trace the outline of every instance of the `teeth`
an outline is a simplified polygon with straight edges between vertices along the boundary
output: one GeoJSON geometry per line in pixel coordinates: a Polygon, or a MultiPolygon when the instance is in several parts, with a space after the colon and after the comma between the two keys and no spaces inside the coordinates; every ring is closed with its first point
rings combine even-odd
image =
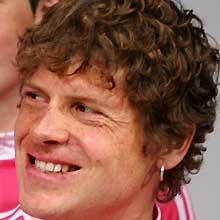
{"type": "Polygon", "coordinates": [[[59,172],[63,169],[62,168],[61,164],[56,164],[54,168],[54,172],[59,172]]]}
{"type": "Polygon", "coordinates": [[[73,167],[68,166],[70,165],[55,164],[51,162],[45,163],[47,162],[37,160],[36,158],[35,161],[35,166],[38,170],[39,169],[44,172],[65,172],[72,171],[73,169],[73,167]]]}
{"type": "Polygon", "coordinates": [[[45,171],[46,169],[46,171],[50,171],[50,172],[54,170],[54,164],[50,162],[51,163],[46,163],[45,171]]]}
{"type": "Polygon", "coordinates": [[[63,165],[62,168],[62,172],[67,172],[69,170],[69,166],[67,165],[63,165]]]}
{"type": "Polygon", "coordinates": [[[39,167],[41,170],[45,170],[46,164],[45,162],[41,161],[39,161],[39,167]]]}
{"type": "Polygon", "coordinates": [[[40,168],[40,161],[39,160],[35,160],[35,166],[36,168],[40,168]]]}

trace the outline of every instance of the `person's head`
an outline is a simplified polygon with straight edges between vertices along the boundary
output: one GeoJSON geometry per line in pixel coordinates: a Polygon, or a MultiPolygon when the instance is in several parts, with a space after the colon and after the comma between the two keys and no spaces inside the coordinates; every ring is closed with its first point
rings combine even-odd
{"type": "Polygon", "coordinates": [[[18,37],[22,35],[26,28],[32,25],[35,13],[36,11],[36,21],[40,22],[44,13],[45,13],[46,9],[57,1],[51,0],[4,0],[0,2],[0,28],[1,26],[0,35],[0,46],[1,50],[0,55],[0,90],[1,98],[5,94],[10,93],[18,84],[18,76],[17,71],[14,64],[14,59],[17,52],[17,45],[18,37]]]}
{"type": "Polygon", "coordinates": [[[28,30],[21,41],[17,61],[22,81],[20,113],[16,125],[16,152],[21,202],[22,207],[29,213],[45,219],[93,219],[101,216],[105,219],[125,219],[121,215],[129,206],[135,213],[136,208],[151,207],[159,190],[166,191],[165,200],[171,198],[179,192],[181,184],[188,182],[188,174],[199,170],[204,149],[203,145],[206,134],[212,131],[215,118],[217,87],[213,79],[219,60],[218,50],[210,45],[199,18],[190,10],[186,10],[169,0],[150,1],[109,1],[86,1],[66,0],[59,3],[48,11],[41,24],[28,30]],[[160,182],[159,178],[161,165],[165,166],[164,180],[160,182]]]}
{"type": "Polygon", "coordinates": [[[6,93],[8,93],[12,89],[18,85],[18,75],[16,71],[15,65],[13,65],[14,60],[17,50],[17,46],[18,36],[22,34],[27,27],[31,25],[33,18],[33,16],[30,5],[28,0],[4,0],[0,2],[0,49],[1,47],[0,56],[0,91],[1,97],[6,93]]]}

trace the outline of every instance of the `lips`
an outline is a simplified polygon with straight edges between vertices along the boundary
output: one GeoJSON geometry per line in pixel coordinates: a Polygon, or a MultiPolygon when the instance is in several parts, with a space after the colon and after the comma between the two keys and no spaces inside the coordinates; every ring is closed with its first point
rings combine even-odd
{"type": "Polygon", "coordinates": [[[46,161],[39,159],[38,159],[31,155],[28,155],[30,163],[37,169],[43,172],[48,173],[46,172],[55,173],[60,173],[73,172],[78,170],[82,168],[81,167],[77,165],[73,164],[58,163],[51,161],[48,160],[46,161]]]}

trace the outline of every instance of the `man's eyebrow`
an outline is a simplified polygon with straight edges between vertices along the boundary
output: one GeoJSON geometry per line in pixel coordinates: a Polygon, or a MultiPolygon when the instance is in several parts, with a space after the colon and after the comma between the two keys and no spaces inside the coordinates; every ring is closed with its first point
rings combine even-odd
{"type": "Polygon", "coordinates": [[[20,93],[25,86],[30,87],[34,89],[35,89],[39,90],[43,92],[43,88],[35,84],[30,81],[26,81],[21,85],[20,89],[20,93]]]}

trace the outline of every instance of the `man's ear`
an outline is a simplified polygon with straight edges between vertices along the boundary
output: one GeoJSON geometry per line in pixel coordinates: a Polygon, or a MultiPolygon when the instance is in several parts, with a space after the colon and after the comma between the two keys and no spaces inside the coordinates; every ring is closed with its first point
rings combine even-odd
{"type": "Polygon", "coordinates": [[[196,128],[195,123],[192,127],[191,132],[188,136],[183,142],[180,148],[177,149],[167,150],[167,152],[160,155],[158,159],[157,164],[158,169],[162,169],[160,168],[164,165],[166,171],[173,168],[179,164],[183,159],[188,151],[191,144],[196,131],[196,128]]]}
{"type": "Polygon", "coordinates": [[[47,11],[49,8],[50,7],[57,3],[60,0],[39,0],[39,2],[36,10],[35,17],[35,22],[36,24],[40,23],[41,19],[42,21],[43,16],[47,11]]]}

